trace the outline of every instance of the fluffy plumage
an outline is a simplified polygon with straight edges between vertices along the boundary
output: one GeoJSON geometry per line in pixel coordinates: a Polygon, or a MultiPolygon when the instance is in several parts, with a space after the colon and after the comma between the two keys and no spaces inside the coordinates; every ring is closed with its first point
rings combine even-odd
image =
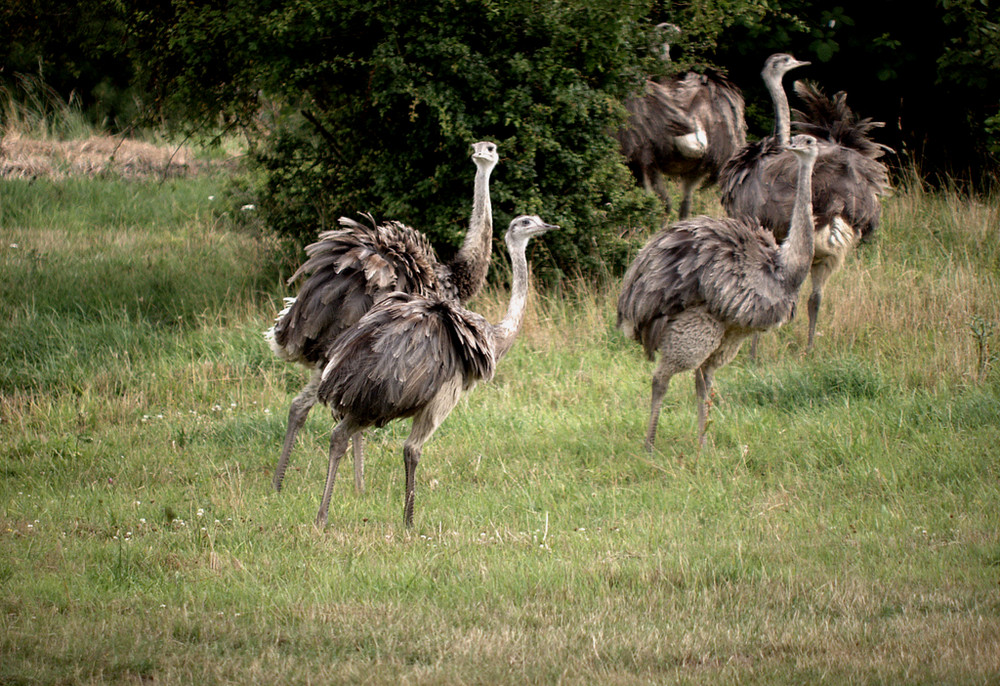
{"type": "Polygon", "coordinates": [[[618,325],[627,336],[641,343],[649,360],[661,355],[653,377],[651,410],[645,446],[652,451],[661,404],[671,377],[682,370],[694,369],[699,412],[698,443],[703,443],[714,371],[732,360],[747,335],[783,324],[793,317],[799,290],[809,270],[813,254],[813,229],[810,182],[819,144],[812,136],[798,135],[789,146],[798,160],[797,189],[790,234],[779,248],[772,234],[751,218],[727,219],[700,217],[676,223],[654,235],[641,250],[626,272],[618,302],[618,325]]]}
{"type": "Polygon", "coordinates": [[[814,258],[811,274],[812,289],[808,309],[809,322],[807,347],[813,347],[817,318],[824,285],[857,243],[872,238],[879,224],[881,213],[880,198],[889,191],[888,170],[879,159],[888,148],[870,140],[870,131],[883,125],[868,118],[860,120],[846,104],[846,94],[840,91],[830,100],[814,83],[796,82],[795,89],[805,109],[794,111],[796,121],[790,123],[787,99],[781,86],[780,73],[771,62],[781,55],[770,58],[763,73],[774,101],[776,134],[744,148],[723,168],[720,183],[722,205],[729,215],[755,218],[781,242],[788,234],[795,194],[796,159],[782,146],[782,135],[793,125],[797,131],[814,136],[819,142],[819,152],[813,175],[812,206],[815,219],[814,258]]]}
{"type": "MultiPolygon", "coordinates": [[[[472,158],[477,168],[474,186],[473,208],[465,241],[453,259],[447,263],[440,262],[427,238],[419,231],[395,221],[378,224],[366,213],[370,226],[348,218],[340,218],[341,229],[325,232],[307,250],[307,259],[288,282],[303,280],[298,294],[277,317],[275,324],[265,335],[274,353],[285,360],[301,363],[312,371],[311,379],[291,403],[287,430],[273,480],[275,488],[279,491],[296,435],[317,399],[320,374],[329,357],[331,344],[341,332],[354,325],[379,300],[394,291],[407,292],[463,302],[477,293],[485,281],[489,265],[492,242],[492,213],[489,190],[489,176],[499,160],[495,143],[482,141],[474,144],[472,158]]],[[[354,438],[355,487],[364,490],[362,438],[360,434],[354,438]]]]}
{"type": "Polygon", "coordinates": [[[404,520],[407,526],[412,525],[415,485],[415,471],[424,444],[459,401],[462,393],[471,390],[478,381],[492,379],[496,364],[510,348],[522,320],[528,289],[528,274],[525,251],[528,239],[553,228],[534,215],[514,218],[505,237],[512,263],[513,285],[507,313],[501,322],[492,326],[483,317],[441,297],[392,292],[331,343],[331,355],[317,387],[317,396],[341,418],[331,435],[327,478],[316,524],[325,525],[336,472],[350,436],[371,425],[381,426],[394,419],[413,417],[412,431],[403,446],[406,481],[404,520]]]}
{"type": "Polygon", "coordinates": [[[477,382],[491,380],[496,365],[490,324],[481,316],[446,300],[396,292],[386,297],[337,340],[318,391],[319,398],[340,414],[350,413],[363,423],[380,426],[393,419],[409,417],[429,402],[440,387],[453,377],[460,376],[463,390],[469,391],[477,382]]]}
{"type": "Polygon", "coordinates": [[[269,337],[273,351],[283,359],[311,366],[326,360],[326,348],[340,332],[357,322],[380,298],[395,290],[426,295],[440,292],[444,297],[455,298],[455,290],[442,277],[446,275],[431,244],[423,234],[399,222],[392,221],[379,225],[370,214],[364,214],[370,223],[366,225],[342,216],[338,222],[344,228],[321,233],[318,241],[306,247],[307,258],[288,281],[293,283],[306,276],[297,296],[292,300],[289,308],[278,317],[269,337]]]}
{"type": "Polygon", "coordinates": [[[651,80],[646,82],[643,95],[631,98],[625,102],[629,117],[625,126],[617,135],[623,155],[638,182],[648,190],[657,193],[669,211],[670,199],[661,177],[667,176],[679,179],[682,185],[681,220],[689,216],[693,194],[704,182],[715,183],[722,165],[747,141],[743,97],[738,88],[722,75],[715,72],[698,73],[686,72],[661,84],[651,80]]]}
{"type": "Polygon", "coordinates": [[[625,275],[618,305],[618,324],[628,336],[642,343],[648,358],[652,361],[661,339],[661,328],[681,311],[701,306],[712,316],[725,321],[728,325],[752,331],[767,329],[787,322],[794,314],[795,300],[788,295],[797,293],[807,272],[789,273],[781,268],[778,246],[771,234],[754,221],[747,219],[716,219],[701,217],[677,223],[653,236],[633,261],[625,275]]]}

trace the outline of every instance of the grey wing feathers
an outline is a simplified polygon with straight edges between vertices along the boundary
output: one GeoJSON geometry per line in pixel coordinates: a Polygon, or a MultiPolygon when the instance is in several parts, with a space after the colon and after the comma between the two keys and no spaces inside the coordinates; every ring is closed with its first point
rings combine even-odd
{"type": "Polygon", "coordinates": [[[793,125],[798,132],[812,135],[819,140],[828,140],[852,149],[873,160],[881,157],[886,152],[892,152],[890,147],[871,141],[870,134],[873,129],[884,127],[884,122],[875,121],[870,118],[858,119],[856,115],[846,103],[847,94],[843,91],[837,92],[831,100],[815,82],[802,80],[794,82],[794,90],[803,103],[803,109],[792,110],[793,125]]]}
{"type": "Polygon", "coordinates": [[[671,94],[670,89],[653,81],[646,81],[644,95],[627,99],[626,106],[629,116],[625,127],[617,133],[623,154],[629,162],[647,168],[654,165],[677,154],[671,143],[672,137],[688,135],[696,131],[696,125],[671,94]],[[668,132],[671,136],[663,136],[664,132],[668,132]]]}
{"type": "Polygon", "coordinates": [[[740,89],[722,75],[713,71],[703,73],[689,72],[672,80],[672,86],[680,95],[689,116],[701,123],[706,132],[708,143],[703,167],[710,174],[706,180],[710,183],[716,183],[722,166],[746,144],[745,103],[740,89]]]}
{"type": "Polygon", "coordinates": [[[376,305],[354,326],[344,332],[331,346],[330,357],[318,392],[320,400],[363,421],[381,425],[393,419],[409,416],[427,404],[446,382],[460,374],[465,389],[480,381],[492,378],[495,368],[490,325],[483,318],[449,301],[393,292],[376,305]]]}
{"type": "Polygon", "coordinates": [[[636,257],[626,273],[618,303],[618,325],[632,338],[642,343],[648,357],[652,359],[663,326],[674,316],[691,307],[702,306],[727,324],[750,329],[766,328],[788,320],[794,311],[794,297],[788,298],[789,290],[777,271],[777,247],[772,236],[750,219],[716,219],[699,217],[677,223],[653,236],[636,257]]]}
{"type": "MultiPolygon", "coordinates": [[[[829,141],[820,141],[820,150],[812,176],[812,205],[817,229],[824,227],[840,215],[863,240],[870,238],[878,227],[881,211],[879,199],[889,188],[888,171],[882,163],[867,157],[855,150],[829,141]]],[[[723,173],[722,204],[730,216],[754,217],[781,242],[787,237],[796,191],[797,163],[792,153],[780,149],[772,137],[748,147],[739,157],[730,161],[723,173]]]]}
{"type": "Polygon", "coordinates": [[[770,166],[783,151],[775,137],[769,136],[747,145],[725,163],[720,174],[719,186],[722,205],[728,214],[735,217],[739,216],[758,217],[764,202],[770,192],[770,187],[778,169],[770,166]]]}
{"type": "Polygon", "coordinates": [[[426,294],[442,291],[442,268],[429,242],[420,232],[398,222],[377,225],[370,215],[365,215],[372,224],[367,226],[348,218],[340,218],[341,229],[324,232],[316,242],[307,247],[307,259],[291,277],[290,282],[306,277],[295,299],[275,324],[273,337],[284,358],[314,365],[323,360],[327,346],[343,329],[354,324],[384,295],[395,290],[426,294]]]}

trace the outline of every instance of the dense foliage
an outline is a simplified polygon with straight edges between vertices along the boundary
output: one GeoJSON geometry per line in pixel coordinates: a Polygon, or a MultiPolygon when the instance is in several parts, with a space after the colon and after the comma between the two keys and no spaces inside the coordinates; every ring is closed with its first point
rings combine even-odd
{"type": "Polygon", "coordinates": [[[499,233],[513,213],[536,212],[565,227],[534,260],[547,265],[546,275],[620,266],[628,246],[618,236],[649,222],[656,201],[634,188],[608,133],[622,121],[621,99],[638,87],[645,73],[712,66],[725,70],[746,92],[751,137],[770,128],[770,105],[760,83],[759,68],[770,52],[789,51],[814,63],[794,76],[818,80],[829,93],[845,89],[856,112],[888,123],[878,136],[900,154],[890,162],[915,166],[930,177],[969,176],[981,187],[993,183],[1000,146],[1000,8],[983,0],[923,0],[885,3],[881,15],[859,0],[846,0],[831,7],[809,0],[693,0],[585,0],[568,4],[551,0],[440,0],[430,3],[396,3],[385,0],[231,0],[223,4],[169,0],[86,0],[68,5],[50,0],[17,0],[0,8],[0,81],[9,88],[22,72],[35,72],[64,95],[73,92],[114,130],[129,129],[142,111],[160,126],[217,131],[221,124],[248,132],[256,162],[255,187],[268,222],[280,231],[307,239],[340,216],[364,211],[409,222],[426,231],[445,252],[457,243],[467,221],[474,168],[468,160],[469,143],[486,137],[499,143],[503,161],[494,173],[493,193],[499,233]],[[654,25],[666,20],[681,29],[672,41],[670,65],[657,62],[654,25]]]}
{"type": "Polygon", "coordinates": [[[163,57],[146,73],[151,90],[162,89],[165,105],[204,106],[206,113],[222,111],[234,122],[255,129],[256,157],[265,173],[262,208],[275,228],[307,239],[342,215],[370,211],[378,218],[395,218],[421,228],[440,245],[456,245],[468,221],[475,167],[469,159],[471,142],[485,138],[498,143],[503,161],[494,173],[493,200],[498,234],[515,213],[537,213],[564,228],[547,246],[551,259],[536,259],[554,270],[564,266],[592,273],[606,260],[620,265],[629,245],[618,237],[630,224],[647,219],[655,201],[635,189],[607,133],[622,121],[621,101],[642,79],[641,56],[649,54],[643,4],[600,0],[572,4],[454,0],[430,4],[328,0],[324,2],[232,3],[225,9],[176,4],[169,19],[146,14],[136,34],[163,57]],[[175,26],[174,34],[164,38],[152,29],[153,24],[175,26]]]}

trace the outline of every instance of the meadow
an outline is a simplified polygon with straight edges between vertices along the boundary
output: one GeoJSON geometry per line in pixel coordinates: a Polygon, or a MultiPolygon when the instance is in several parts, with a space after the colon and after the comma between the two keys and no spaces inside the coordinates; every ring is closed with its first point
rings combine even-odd
{"type": "MultiPolygon", "coordinates": [[[[281,495],[270,486],[290,403],[306,373],[274,358],[261,336],[292,289],[283,283],[302,254],[268,236],[225,200],[225,176],[207,173],[174,179],[67,178],[0,181],[0,684],[185,683],[991,684],[1000,680],[1000,331],[1000,204],[949,190],[930,192],[911,179],[885,202],[882,232],[851,257],[827,288],[815,350],[805,355],[805,296],[797,320],[762,339],[756,363],[742,354],[719,373],[707,447],[697,452],[693,379],[685,373],[671,383],[653,454],[642,451],[652,365],[614,328],[615,278],[533,293],[524,330],[495,377],[463,400],[425,448],[418,472],[415,527],[404,528],[402,448],[408,421],[368,433],[367,491],[359,496],[342,468],[325,531],[313,527],[325,473],[330,414],[317,408],[301,433],[281,495]]],[[[475,299],[472,307],[497,322],[507,303],[502,285],[475,299]]],[[[709,190],[700,201],[716,213],[709,190]]]]}

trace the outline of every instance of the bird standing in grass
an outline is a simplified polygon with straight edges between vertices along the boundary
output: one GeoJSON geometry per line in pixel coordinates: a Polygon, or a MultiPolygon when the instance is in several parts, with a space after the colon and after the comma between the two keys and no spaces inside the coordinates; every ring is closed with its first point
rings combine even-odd
{"type": "Polygon", "coordinates": [[[512,221],[505,237],[513,272],[511,298],[506,315],[496,326],[452,300],[397,292],[388,295],[334,341],[318,389],[318,397],[341,419],[331,434],[328,471],[316,525],[325,526],[337,468],[350,437],[370,426],[381,426],[395,419],[413,417],[412,429],[404,444],[405,483],[404,520],[407,527],[412,526],[415,494],[415,471],[425,443],[458,402],[463,392],[471,391],[477,382],[491,379],[497,363],[511,347],[522,322],[528,291],[528,271],[525,252],[529,238],[558,227],[544,223],[538,216],[519,216],[512,221]]]}
{"type": "Polygon", "coordinates": [[[772,235],[753,219],[699,217],[679,222],[655,234],[641,250],[626,272],[617,307],[618,325],[628,337],[641,343],[650,361],[659,353],[660,361],[653,374],[651,412],[644,446],[652,451],[662,402],[672,376],[684,370],[694,369],[698,409],[698,439],[700,448],[704,443],[714,372],[732,360],[747,335],[782,325],[793,317],[797,298],[813,259],[812,174],[819,148],[816,138],[797,134],[788,147],[798,161],[795,202],[789,235],[779,248],[772,235]]]}
{"type": "MultiPolygon", "coordinates": [[[[428,239],[420,232],[399,222],[388,222],[377,226],[371,215],[366,215],[371,224],[367,226],[348,218],[340,218],[341,229],[321,233],[318,241],[307,247],[308,258],[289,279],[290,283],[308,274],[295,298],[290,299],[265,337],[276,355],[287,361],[300,363],[311,370],[310,380],[291,403],[286,433],[272,483],[280,491],[297,434],[315,403],[322,372],[332,351],[329,346],[338,334],[354,324],[377,302],[391,292],[399,291],[466,302],[480,290],[486,279],[492,246],[492,212],[489,189],[490,174],[498,161],[497,147],[493,142],[483,141],[474,144],[472,158],[476,166],[472,215],[463,246],[449,263],[440,262],[428,239]]],[[[362,435],[353,436],[355,487],[360,493],[364,488],[362,435]]]]}
{"type": "MultiPolygon", "coordinates": [[[[795,129],[813,136],[819,141],[819,151],[813,175],[813,210],[815,217],[814,256],[810,271],[811,293],[808,303],[808,328],[807,349],[813,348],[819,309],[825,284],[857,243],[873,235],[880,220],[880,199],[889,189],[888,170],[879,159],[887,148],[872,141],[869,136],[871,130],[883,125],[870,119],[859,119],[846,104],[846,94],[840,91],[832,100],[813,84],[796,81],[795,90],[805,106],[805,111],[795,111],[795,129]]],[[[796,193],[797,161],[786,149],[792,125],[790,107],[780,79],[788,70],[809,64],[784,54],[775,54],[767,60],[762,76],[771,94],[775,111],[774,134],[746,147],[726,164],[720,175],[721,201],[729,216],[755,218],[781,242],[788,235],[796,193]]],[[[750,348],[753,357],[756,346],[756,335],[750,348]]]]}

